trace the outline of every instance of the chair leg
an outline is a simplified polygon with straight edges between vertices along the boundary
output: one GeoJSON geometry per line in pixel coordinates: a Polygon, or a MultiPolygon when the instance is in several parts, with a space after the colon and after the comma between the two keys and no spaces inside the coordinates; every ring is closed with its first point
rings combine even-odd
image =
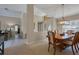
{"type": "Polygon", "coordinates": [[[78,44],[76,45],[78,50],[79,50],[78,44]]]}
{"type": "Polygon", "coordinates": [[[76,45],[74,45],[76,52],[78,53],[76,45]]]}
{"type": "Polygon", "coordinates": [[[73,54],[74,56],[75,54],[73,47],[74,46],[71,46],[73,54]]]}
{"type": "Polygon", "coordinates": [[[56,52],[56,48],[54,48],[54,51],[53,53],[55,56],[56,52]]]}
{"type": "Polygon", "coordinates": [[[63,47],[65,46],[62,45],[58,48],[60,48],[60,51],[61,53],[64,48],[63,47]]]}
{"type": "Polygon", "coordinates": [[[48,51],[49,53],[50,45],[50,44],[48,44],[48,51]]]}
{"type": "Polygon", "coordinates": [[[55,56],[56,52],[56,46],[53,47],[54,51],[53,53],[55,56]]]}

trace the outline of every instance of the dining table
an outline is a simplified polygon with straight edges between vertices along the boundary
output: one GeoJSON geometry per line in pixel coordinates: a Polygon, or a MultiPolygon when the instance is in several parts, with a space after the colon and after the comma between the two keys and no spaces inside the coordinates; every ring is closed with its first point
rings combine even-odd
{"type": "Polygon", "coordinates": [[[63,42],[66,42],[71,41],[72,43],[74,36],[75,35],[62,35],[62,39],[58,38],[54,38],[59,42],[62,43],[62,49],[60,50],[65,50],[68,46],[63,42]]]}

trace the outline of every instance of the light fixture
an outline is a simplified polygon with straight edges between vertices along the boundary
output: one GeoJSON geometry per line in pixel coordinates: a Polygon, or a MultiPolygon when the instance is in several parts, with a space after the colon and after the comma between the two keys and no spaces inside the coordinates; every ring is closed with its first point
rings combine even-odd
{"type": "Polygon", "coordinates": [[[48,19],[48,17],[46,16],[44,16],[44,21],[47,21],[48,19]]]}
{"type": "Polygon", "coordinates": [[[4,10],[8,10],[8,8],[4,8],[4,10]]]}
{"type": "Polygon", "coordinates": [[[9,26],[13,26],[15,24],[11,23],[8,23],[9,26]]]}
{"type": "Polygon", "coordinates": [[[62,20],[58,23],[62,25],[65,24],[64,17],[64,4],[62,4],[62,20]]]}

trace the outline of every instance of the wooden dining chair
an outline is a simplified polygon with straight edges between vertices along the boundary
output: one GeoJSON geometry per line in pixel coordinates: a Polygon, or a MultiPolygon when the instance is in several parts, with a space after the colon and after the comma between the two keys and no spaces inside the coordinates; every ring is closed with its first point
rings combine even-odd
{"type": "Polygon", "coordinates": [[[77,38],[77,42],[78,42],[76,46],[79,51],[79,45],[78,47],[79,43],[79,32],[77,32],[78,34],[77,38]]]}
{"type": "Polygon", "coordinates": [[[4,53],[4,41],[0,42],[0,55],[3,55],[4,53]]]}
{"type": "Polygon", "coordinates": [[[78,51],[77,50],[78,38],[78,32],[76,32],[74,37],[72,41],[65,41],[64,43],[69,46],[71,46],[73,54],[75,55],[74,49],[74,47],[77,53],[78,51]]]}
{"type": "Polygon", "coordinates": [[[63,46],[64,46],[62,42],[64,40],[58,39],[55,38],[55,33],[51,31],[48,31],[48,36],[47,34],[48,40],[48,51],[49,53],[50,45],[54,46],[53,47],[54,51],[53,55],[54,54],[56,53],[56,48],[58,47],[61,52],[63,46]]]}
{"type": "Polygon", "coordinates": [[[0,38],[0,55],[3,55],[4,53],[4,35],[1,35],[0,38]]]}
{"type": "Polygon", "coordinates": [[[48,52],[50,48],[50,45],[53,45],[53,42],[51,38],[52,32],[50,31],[48,31],[48,36],[47,34],[48,42],[48,52]]]}

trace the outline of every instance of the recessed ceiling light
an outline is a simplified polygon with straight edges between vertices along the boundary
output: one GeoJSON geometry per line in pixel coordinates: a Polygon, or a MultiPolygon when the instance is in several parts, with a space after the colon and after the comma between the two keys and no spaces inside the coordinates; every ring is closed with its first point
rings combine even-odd
{"type": "Polygon", "coordinates": [[[8,10],[8,8],[4,8],[4,10],[8,10]]]}

